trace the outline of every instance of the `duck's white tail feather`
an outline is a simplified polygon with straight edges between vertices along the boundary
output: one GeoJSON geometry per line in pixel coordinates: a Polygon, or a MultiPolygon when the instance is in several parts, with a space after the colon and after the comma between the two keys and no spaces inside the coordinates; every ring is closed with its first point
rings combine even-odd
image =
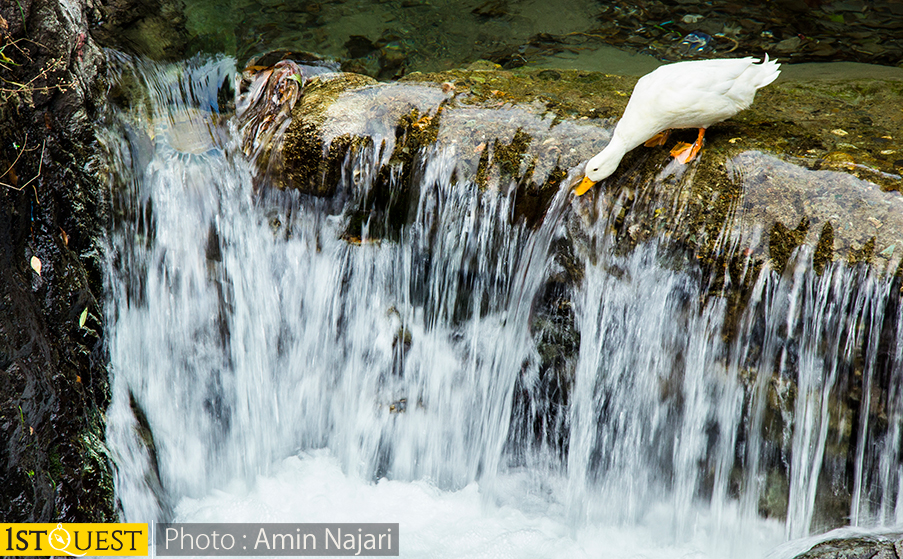
{"type": "Polygon", "coordinates": [[[754,72],[749,80],[753,83],[755,88],[758,89],[770,84],[779,76],[780,72],[779,68],[780,64],[775,60],[770,60],[766,52],[764,60],[759,64],[755,64],[750,67],[749,72],[754,72]]]}
{"type": "Polygon", "coordinates": [[[765,59],[758,63],[754,63],[752,58],[741,59],[749,62],[745,69],[738,77],[727,84],[729,88],[724,94],[724,99],[729,99],[733,104],[721,120],[749,107],[753,102],[757,90],[773,82],[780,75],[780,64],[775,61],[770,60],[766,54],[765,59]]]}

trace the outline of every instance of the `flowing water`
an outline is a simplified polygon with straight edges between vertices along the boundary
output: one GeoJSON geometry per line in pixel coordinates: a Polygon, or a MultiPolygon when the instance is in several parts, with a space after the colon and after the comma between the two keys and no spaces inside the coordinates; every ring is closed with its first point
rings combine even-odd
{"type": "Polygon", "coordinates": [[[848,522],[853,526],[890,527],[903,523],[901,439],[903,362],[898,285],[865,267],[831,266],[820,276],[812,272],[811,255],[803,248],[781,276],[766,266],[751,287],[742,317],[733,317],[724,297],[708,296],[705,273],[662,240],[647,242],[626,253],[615,246],[606,214],[589,226],[589,252],[575,256],[583,280],[563,293],[580,346],[566,360],[565,396],[548,392],[535,317],[547,282],[558,272],[554,252],[578,203],[562,189],[537,228],[511,222],[515,185],[482,191],[473,177],[455,176],[455,150],[435,147],[418,154],[411,218],[395,238],[363,238],[350,240],[344,233],[344,206],[362,198],[386,157],[374,149],[347,161],[333,200],[255,187],[254,168],[243,155],[234,120],[223,114],[235,61],[206,58],[175,66],[139,65],[123,60],[124,81],[147,93],[112,117],[107,134],[115,220],[109,243],[107,304],[113,397],[108,413],[108,439],[116,466],[116,491],[125,521],[400,522],[403,557],[761,557],[784,542],[848,522]]]}

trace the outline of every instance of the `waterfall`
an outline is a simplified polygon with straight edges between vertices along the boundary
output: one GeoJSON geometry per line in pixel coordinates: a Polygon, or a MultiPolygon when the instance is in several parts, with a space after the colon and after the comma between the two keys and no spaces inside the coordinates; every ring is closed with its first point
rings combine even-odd
{"type": "MultiPolygon", "coordinates": [[[[537,227],[513,220],[516,183],[485,190],[474,177],[458,176],[454,146],[432,146],[416,154],[409,216],[393,234],[369,235],[392,227],[364,217],[359,237],[348,235],[349,208],[365,199],[386,157],[379,135],[344,163],[337,196],[323,199],[259,186],[227,108],[235,61],[223,58],[159,66],[122,60],[121,87],[141,91],[110,117],[104,139],[109,156],[114,220],[107,257],[107,316],[113,399],[107,415],[119,503],[125,520],[235,521],[269,515],[280,499],[300,505],[293,519],[359,521],[429,517],[434,524],[447,523],[445,537],[469,530],[484,542],[506,541],[540,556],[583,554],[627,556],[669,545],[668,556],[692,552],[757,556],[780,541],[836,526],[840,518],[859,526],[887,526],[903,522],[901,455],[903,360],[898,282],[863,265],[832,264],[817,276],[808,249],[800,248],[781,274],[763,265],[738,317],[693,257],[660,238],[623,251],[610,231],[617,212],[587,224],[585,246],[572,255],[581,280],[567,284],[553,280],[560,273],[559,248],[583,214],[578,202],[562,188],[537,227]],[[573,352],[550,343],[541,319],[551,297],[562,312],[553,319],[573,333],[573,352]],[[305,501],[312,479],[323,483],[333,497],[305,501]],[[550,346],[558,368],[548,367],[550,346]]],[[[442,551],[413,536],[402,554],[461,556],[467,549],[442,551]]]]}

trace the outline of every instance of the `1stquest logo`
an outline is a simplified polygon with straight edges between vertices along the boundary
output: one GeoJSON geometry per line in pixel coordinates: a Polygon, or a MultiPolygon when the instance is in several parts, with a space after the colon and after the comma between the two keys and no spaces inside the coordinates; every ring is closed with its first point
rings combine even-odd
{"type": "Polygon", "coordinates": [[[82,557],[87,555],[96,556],[147,556],[149,536],[148,524],[136,523],[94,523],[90,524],[36,523],[19,523],[17,524],[0,524],[0,549],[5,556],[63,556],[82,557]]]}
{"type": "Polygon", "coordinates": [[[0,556],[59,556],[63,557],[110,556],[148,556],[151,549],[155,556],[281,556],[399,556],[399,523],[164,523],[156,524],[152,546],[148,523],[0,523],[0,556]]]}

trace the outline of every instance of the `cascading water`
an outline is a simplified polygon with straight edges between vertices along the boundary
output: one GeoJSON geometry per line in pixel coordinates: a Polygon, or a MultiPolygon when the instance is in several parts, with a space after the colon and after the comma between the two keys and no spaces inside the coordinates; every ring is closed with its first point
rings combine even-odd
{"type": "Polygon", "coordinates": [[[107,134],[116,222],[110,236],[107,302],[113,386],[107,429],[125,521],[401,522],[403,556],[443,556],[759,556],[778,543],[829,526],[838,506],[854,525],[892,525],[902,521],[900,453],[903,363],[898,286],[863,267],[832,265],[816,276],[805,248],[782,275],[765,267],[752,287],[742,317],[733,318],[723,297],[710,294],[699,266],[660,240],[647,242],[626,253],[617,248],[605,215],[590,227],[591,254],[577,257],[583,281],[565,289],[580,347],[563,368],[574,372],[552,399],[544,388],[535,307],[555,267],[554,244],[566,235],[567,214],[578,204],[562,190],[537,228],[511,222],[516,187],[482,190],[474,177],[456,176],[455,149],[440,145],[418,153],[412,218],[393,238],[369,239],[366,220],[359,240],[347,238],[341,205],[363,200],[385,158],[380,137],[345,164],[337,201],[257,188],[233,121],[222,116],[222,84],[232,82],[233,61],[226,59],[160,67],[123,65],[147,94],[114,118],[107,134]],[[723,334],[732,320],[736,332],[728,343],[723,334]]]}

